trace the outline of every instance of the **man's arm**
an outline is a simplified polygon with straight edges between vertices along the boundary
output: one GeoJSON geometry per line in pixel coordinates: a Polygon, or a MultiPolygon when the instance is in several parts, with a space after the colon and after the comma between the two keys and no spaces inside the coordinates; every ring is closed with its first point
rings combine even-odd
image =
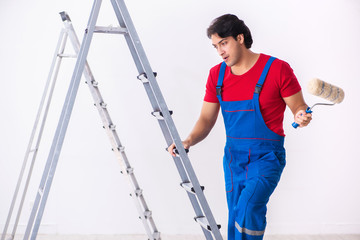
{"type": "MultiPolygon", "coordinates": [[[[201,111],[200,116],[196,123],[194,127],[187,138],[182,142],[185,149],[189,149],[192,146],[203,140],[210,132],[214,125],[218,116],[220,105],[219,103],[215,103],[205,102],[204,100],[203,105],[201,111]]],[[[172,144],[172,145],[168,147],[168,150],[171,155],[175,156],[174,152],[173,154],[173,149],[175,148],[175,144],[172,144]]]]}
{"type": "Polygon", "coordinates": [[[283,98],[286,104],[291,110],[294,115],[294,121],[300,125],[300,127],[302,127],[307,126],[310,122],[312,118],[312,114],[308,113],[306,113],[306,110],[308,106],[305,102],[302,93],[302,91],[299,91],[299,92],[289,97],[283,98]]]}

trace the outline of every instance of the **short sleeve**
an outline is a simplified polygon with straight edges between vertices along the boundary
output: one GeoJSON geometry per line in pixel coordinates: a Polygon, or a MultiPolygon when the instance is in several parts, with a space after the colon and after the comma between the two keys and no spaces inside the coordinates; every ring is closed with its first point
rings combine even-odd
{"type": "Polygon", "coordinates": [[[218,103],[219,101],[216,95],[216,88],[218,71],[217,70],[217,66],[216,66],[211,69],[210,68],[208,79],[206,85],[206,90],[205,94],[204,101],[212,103],[218,103]]]}
{"type": "Polygon", "coordinates": [[[289,97],[297,93],[301,90],[301,87],[293,71],[293,70],[288,63],[284,62],[282,62],[281,70],[280,83],[280,93],[282,97],[282,98],[289,97]]]}

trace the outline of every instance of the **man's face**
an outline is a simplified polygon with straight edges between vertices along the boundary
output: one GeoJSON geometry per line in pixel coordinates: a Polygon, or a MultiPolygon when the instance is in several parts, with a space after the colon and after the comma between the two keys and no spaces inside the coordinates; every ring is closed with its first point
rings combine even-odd
{"type": "Polygon", "coordinates": [[[224,60],[227,65],[227,66],[231,67],[238,63],[240,59],[242,50],[241,46],[242,38],[241,40],[241,35],[238,36],[237,40],[236,40],[231,36],[225,38],[221,38],[218,34],[214,34],[212,35],[211,36],[212,44],[217,51],[220,56],[224,60]]]}

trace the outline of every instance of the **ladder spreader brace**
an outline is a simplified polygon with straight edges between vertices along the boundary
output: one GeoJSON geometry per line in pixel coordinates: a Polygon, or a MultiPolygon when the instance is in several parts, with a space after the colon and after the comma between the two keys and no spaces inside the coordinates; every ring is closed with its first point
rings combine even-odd
{"type": "MultiPolygon", "coordinates": [[[[177,154],[173,159],[181,178],[183,188],[186,190],[196,215],[194,219],[200,224],[206,239],[210,239],[223,240],[219,230],[220,226],[216,223],[199,182],[181,140],[161,92],[155,78],[156,74],[152,71],[144,50],[142,46],[125,4],[123,0],[110,0],[121,28],[105,27],[99,27],[95,26],[101,5],[102,0],[94,0],[94,2],[85,33],[78,55],[75,67],[69,88],[51,148],[48,159],[27,227],[24,239],[28,239],[31,231],[31,239],[35,239],[37,234],[49,192],[63,142],[73,107],[82,73],[92,76],[90,70],[87,66],[86,60],[92,38],[94,32],[117,34],[123,34],[133,58],[139,74],[138,78],[142,81],[152,106],[153,110],[153,115],[157,117],[160,126],[168,146],[175,142],[177,154]],[[34,224],[35,214],[36,219],[34,224]]],[[[97,89],[97,83],[91,77],[88,81],[89,85],[97,89]]],[[[102,100],[97,103],[98,109],[104,109],[104,104],[102,100]]],[[[105,128],[110,130],[108,134],[115,131],[108,126],[113,126],[111,122],[105,128]]],[[[142,196],[141,191],[134,191],[133,196],[142,196]]],[[[118,151],[120,145],[112,147],[119,153],[123,153],[123,151],[118,151]]],[[[145,217],[151,216],[151,211],[145,211],[145,217]]],[[[67,16],[62,16],[64,21],[71,21],[67,16]]],[[[132,168],[126,168],[126,173],[127,171],[132,168]]]]}

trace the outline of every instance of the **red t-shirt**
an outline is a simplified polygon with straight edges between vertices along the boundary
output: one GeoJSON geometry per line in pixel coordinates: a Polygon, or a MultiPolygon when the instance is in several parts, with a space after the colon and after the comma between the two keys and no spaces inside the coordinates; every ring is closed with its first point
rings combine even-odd
{"type": "MultiPolygon", "coordinates": [[[[261,112],[265,122],[269,129],[282,136],[285,136],[283,128],[283,121],[286,105],[283,98],[291,96],[295,94],[301,90],[301,87],[289,64],[279,59],[275,59],[271,66],[263,86],[259,99],[261,112]]],[[[261,53],[259,58],[253,67],[245,73],[241,75],[235,75],[230,72],[230,67],[226,67],[222,91],[222,101],[239,101],[252,99],[256,84],[258,81],[265,65],[270,56],[261,53]]],[[[206,93],[204,99],[205,102],[219,103],[218,99],[216,96],[216,87],[221,63],[211,68],[206,86],[206,93]]]]}

